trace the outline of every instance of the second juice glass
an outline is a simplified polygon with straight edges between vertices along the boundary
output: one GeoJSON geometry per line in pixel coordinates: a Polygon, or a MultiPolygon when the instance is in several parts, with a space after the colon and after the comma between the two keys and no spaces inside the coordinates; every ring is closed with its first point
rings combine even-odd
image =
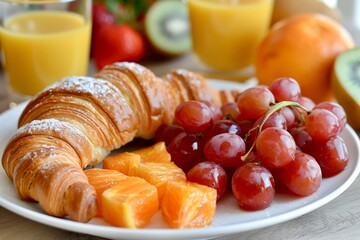
{"type": "Polygon", "coordinates": [[[211,69],[228,73],[241,71],[252,65],[257,45],[268,31],[271,19],[273,7],[273,0],[187,0],[191,30],[193,47],[193,51],[199,60],[211,69]]]}

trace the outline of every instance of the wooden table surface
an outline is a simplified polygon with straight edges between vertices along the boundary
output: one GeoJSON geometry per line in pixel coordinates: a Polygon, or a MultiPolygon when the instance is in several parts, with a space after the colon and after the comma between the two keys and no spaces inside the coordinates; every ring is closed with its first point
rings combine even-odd
{"type": "MultiPolygon", "coordinates": [[[[273,240],[310,240],[314,239],[319,240],[336,240],[341,239],[352,240],[356,240],[360,239],[360,178],[358,177],[350,187],[343,193],[329,203],[318,209],[302,216],[286,222],[257,230],[245,232],[232,236],[226,236],[219,239],[258,240],[268,239],[273,240]]],[[[13,213],[0,206],[0,240],[46,239],[50,240],[79,239],[83,240],[88,239],[94,240],[103,239],[98,237],[71,232],[47,226],[47,225],[34,222],[13,213]]],[[[192,69],[193,65],[192,59],[187,56],[168,61],[146,64],[156,75],[161,75],[173,68],[181,67],[185,68],[192,69]]],[[[0,113],[9,108],[10,100],[6,90],[4,78],[2,70],[0,68],[0,113]]],[[[91,75],[93,71],[88,72],[91,75]]]]}

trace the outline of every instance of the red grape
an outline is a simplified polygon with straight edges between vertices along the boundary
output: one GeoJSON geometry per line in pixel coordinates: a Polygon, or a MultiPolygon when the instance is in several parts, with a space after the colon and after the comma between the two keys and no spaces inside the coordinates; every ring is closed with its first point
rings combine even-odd
{"type": "MultiPolygon", "coordinates": [[[[287,125],[286,120],[284,116],[278,112],[275,112],[266,120],[262,126],[262,130],[263,130],[270,127],[274,127],[281,128],[286,130],[287,129],[287,125]]],[[[254,129],[250,134],[248,140],[249,140],[246,145],[251,144],[255,141],[256,137],[258,134],[258,129],[254,129]]],[[[262,118],[260,118],[254,123],[253,127],[259,126],[260,122],[261,122],[262,118]]]]}
{"type": "Polygon", "coordinates": [[[231,183],[233,195],[234,195],[240,207],[246,210],[259,210],[264,209],[270,206],[273,200],[275,192],[275,186],[274,179],[270,172],[264,167],[254,163],[248,163],[238,168],[234,173],[232,177],[232,183],[231,183]]]}
{"type": "Polygon", "coordinates": [[[231,133],[239,135],[241,135],[241,130],[239,126],[235,121],[231,120],[227,120],[223,119],[225,120],[220,120],[213,123],[213,125],[208,128],[205,133],[205,141],[209,140],[211,138],[216,135],[223,133],[231,133]]]}
{"type": "Polygon", "coordinates": [[[243,140],[240,136],[236,134],[227,133],[223,133],[213,137],[206,142],[204,149],[204,153],[207,160],[217,163],[223,167],[232,167],[236,165],[241,161],[241,156],[245,155],[245,144],[243,140]]]}
{"type": "Polygon", "coordinates": [[[239,95],[237,99],[237,103],[240,113],[239,117],[243,120],[249,120],[253,119],[253,120],[257,119],[266,113],[270,108],[270,107],[275,101],[274,95],[272,94],[270,90],[265,87],[254,87],[247,89],[241,93],[239,95]]]}
{"type": "Polygon", "coordinates": [[[283,182],[291,192],[301,196],[306,196],[310,195],[318,190],[320,186],[322,178],[322,173],[319,165],[315,159],[308,154],[301,152],[297,152],[294,160],[284,167],[282,171],[282,178],[283,182]]]}
{"type": "Polygon", "coordinates": [[[306,149],[307,153],[313,156],[320,165],[322,171],[323,177],[330,177],[335,175],[339,173],[347,166],[349,159],[349,154],[346,146],[342,138],[337,136],[327,141],[313,141],[308,145],[306,149]]]}
{"type": "Polygon", "coordinates": [[[192,133],[202,133],[211,125],[212,121],[212,112],[210,108],[204,103],[199,101],[192,100],[192,101],[183,102],[178,105],[175,111],[175,117],[176,121],[188,131],[192,133]]]}
{"type": "MultiPolygon", "coordinates": [[[[286,118],[282,114],[278,112],[274,112],[273,114],[269,116],[269,117],[265,122],[262,127],[262,129],[264,129],[270,127],[274,127],[281,128],[286,130],[287,128],[286,118]]],[[[257,124],[259,124],[261,120],[261,118],[260,118],[255,122],[254,126],[257,124]]]]}
{"type": "Polygon", "coordinates": [[[309,111],[311,111],[315,106],[316,105],[313,100],[307,97],[302,96],[302,97],[299,98],[298,103],[299,103],[309,111]]]}
{"type": "Polygon", "coordinates": [[[191,168],[187,174],[187,180],[193,182],[194,182],[208,186],[213,188],[217,190],[217,200],[219,200],[224,194],[226,190],[227,186],[227,174],[225,170],[219,165],[213,162],[208,161],[204,161],[195,165],[195,166],[191,168]]]}
{"type": "Polygon", "coordinates": [[[186,173],[188,172],[188,170],[198,163],[204,160],[203,149],[203,140],[194,134],[183,132],[179,134],[172,140],[166,150],[170,153],[172,161],[186,173]]]}
{"type": "Polygon", "coordinates": [[[207,105],[211,111],[212,118],[213,122],[216,121],[221,120],[223,118],[223,114],[220,108],[213,103],[212,103],[208,101],[199,101],[207,105]]]}
{"type": "Polygon", "coordinates": [[[297,102],[301,96],[301,92],[300,87],[297,81],[291,78],[287,78],[286,77],[282,78],[279,78],[272,82],[272,83],[269,87],[269,89],[273,94],[275,98],[278,102],[283,101],[293,101],[297,102]]]}
{"type": "Polygon", "coordinates": [[[221,109],[222,113],[225,118],[234,120],[237,119],[240,113],[238,106],[236,102],[228,102],[230,103],[223,104],[220,109],[221,109]]]}
{"type": "Polygon", "coordinates": [[[285,130],[280,128],[271,127],[265,129],[261,131],[256,140],[256,150],[259,157],[264,165],[273,168],[277,168],[282,167],[288,164],[294,160],[295,156],[296,148],[296,144],[293,138],[290,133],[285,130]]]}
{"type": "Polygon", "coordinates": [[[249,132],[249,131],[253,126],[255,121],[253,120],[249,121],[245,120],[247,121],[237,121],[238,124],[241,130],[240,136],[244,139],[249,132]]]}
{"type": "Polygon", "coordinates": [[[299,150],[305,151],[307,145],[312,142],[312,138],[305,129],[304,127],[297,127],[299,128],[294,128],[289,131],[290,133],[293,137],[297,146],[301,149],[299,150]]]}
{"type": "Polygon", "coordinates": [[[298,121],[293,110],[289,107],[285,107],[281,109],[280,112],[284,117],[286,121],[286,129],[288,129],[288,130],[294,127],[298,124],[298,121]]]}
{"type": "Polygon", "coordinates": [[[326,141],[334,137],[339,133],[340,129],[339,121],[338,120],[336,116],[331,112],[325,109],[315,109],[314,108],[308,116],[308,117],[306,121],[306,130],[309,134],[314,140],[322,141],[326,141]]]}
{"type": "Polygon", "coordinates": [[[340,130],[341,132],[344,128],[347,122],[347,117],[345,111],[342,106],[337,103],[333,102],[324,102],[317,104],[315,107],[315,109],[324,109],[328,110],[334,114],[337,118],[339,122],[340,126],[340,130]]]}
{"type": "Polygon", "coordinates": [[[166,146],[168,146],[172,139],[173,139],[180,133],[185,131],[185,130],[182,126],[175,124],[162,124],[157,130],[154,137],[157,142],[164,141],[166,146]]]}

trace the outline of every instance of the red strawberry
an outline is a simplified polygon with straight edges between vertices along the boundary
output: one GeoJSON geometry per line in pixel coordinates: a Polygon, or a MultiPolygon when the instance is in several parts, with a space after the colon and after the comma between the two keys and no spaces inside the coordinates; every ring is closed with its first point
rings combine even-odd
{"type": "Polygon", "coordinates": [[[112,13],[108,11],[103,3],[94,3],[92,7],[92,36],[91,51],[93,54],[95,43],[95,36],[98,32],[101,27],[105,25],[112,24],[115,22],[116,17],[112,13]]]}
{"type": "Polygon", "coordinates": [[[92,20],[93,28],[94,32],[97,32],[101,27],[105,25],[112,24],[115,22],[115,15],[114,15],[106,9],[106,6],[101,3],[94,3],[92,6],[92,20]]]}
{"type": "Polygon", "coordinates": [[[105,25],[101,27],[95,37],[95,43],[93,56],[96,67],[100,69],[109,64],[120,61],[138,62],[144,57],[146,48],[145,41],[142,35],[130,26],[126,24],[117,25],[113,24],[105,25]]]}

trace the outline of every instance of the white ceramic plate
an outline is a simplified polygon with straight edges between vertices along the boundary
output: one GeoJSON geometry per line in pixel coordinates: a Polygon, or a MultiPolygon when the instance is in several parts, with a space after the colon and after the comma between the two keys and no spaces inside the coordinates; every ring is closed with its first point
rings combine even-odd
{"type": "MultiPolygon", "coordinates": [[[[89,223],[79,223],[64,219],[55,218],[44,213],[38,204],[25,202],[18,199],[11,182],[6,175],[1,166],[0,169],[0,205],[5,208],[19,215],[37,222],[70,231],[88,234],[113,239],[193,239],[222,236],[265,227],[286,221],[301,216],[318,208],[331,201],[345,191],[357,177],[360,171],[359,152],[360,145],[359,138],[351,127],[347,126],[341,135],[345,141],[351,157],[347,168],[337,176],[323,180],[320,189],[314,194],[308,197],[301,198],[284,194],[276,194],[274,201],[270,207],[264,210],[252,212],[247,212],[239,209],[233,197],[229,194],[218,203],[217,210],[212,225],[206,228],[198,229],[188,229],[184,230],[170,229],[162,220],[160,214],[155,215],[147,228],[143,229],[128,229],[113,227],[105,223],[102,219],[96,218],[92,219],[89,223]]],[[[0,153],[2,154],[6,144],[15,131],[18,118],[25,105],[26,104],[22,104],[17,107],[7,111],[0,115],[0,153]]],[[[243,85],[221,81],[210,81],[216,88],[231,89],[237,88],[241,89],[250,85],[243,85]]],[[[248,84],[252,85],[253,81],[248,84]]]]}

